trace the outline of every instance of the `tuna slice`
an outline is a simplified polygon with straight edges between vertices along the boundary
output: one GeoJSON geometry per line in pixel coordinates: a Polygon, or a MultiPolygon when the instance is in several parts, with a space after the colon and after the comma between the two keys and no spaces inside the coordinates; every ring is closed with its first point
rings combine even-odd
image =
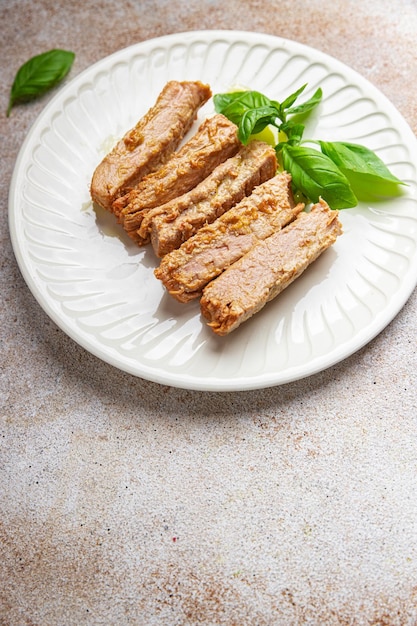
{"type": "Polygon", "coordinates": [[[322,199],[310,212],[303,212],[288,226],[264,240],[259,242],[245,255],[217,278],[205,287],[201,300],[201,312],[208,324],[217,335],[226,335],[263,308],[266,303],[274,298],[296,279],[321,253],[333,244],[342,231],[337,211],[332,211],[322,199]]]}
{"type": "Polygon", "coordinates": [[[205,285],[218,276],[250,250],[260,241],[278,231],[295,218],[304,209],[304,203],[295,205],[291,191],[291,176],[284,171],[256,187],[251,194],[212,223],[202,228],[179,248],[166,255],[155,272],[156,277],[162,281],[170,294],[180,302],[186,302],[200,296],[205,285]]]}
{"type": "Polygon", "coordinates": [[[137,232],[141,225],[143,219],[149,210],[167,202],[191,190],[212,172],[216,166],[237,153],[241,145],[237,135],[237,127],[224,116],[220,114],[208,118],[201,124],[197,131],[161,168],[145,177],[136,188],[113,204],[113,209],[129,235],[141,245],[150,241],[149,231],[143,237],[137,232]]]}
{"type": "Polygon", "coordinates": [[[254,187],[269,179],[275,175],[277,168],[277,162],[275,150],[266,143],[258,141],[251,141],[248,145],[241,148],[237,154],[216,167],[210,175],[189,192],[161,206],[151,210],[143,221],[140,231],[142,235],[150,228],[152,245],[157,256],[161,257],[177,248],[206,224],[210,224],[222,214],[251,193],[254,187]]]}
{"type": "Polygon", "coordinates": [[[169,158],[191,127],[199,109],[211,96],[210,87],[199,82],[186,82],[169,81],[159,95],[155,104],[116,145],[97,167],[93,175],[90,189],[92,200],[110,211],[114,200],[134,187],[145,175],[155,170],[169,158]]]}

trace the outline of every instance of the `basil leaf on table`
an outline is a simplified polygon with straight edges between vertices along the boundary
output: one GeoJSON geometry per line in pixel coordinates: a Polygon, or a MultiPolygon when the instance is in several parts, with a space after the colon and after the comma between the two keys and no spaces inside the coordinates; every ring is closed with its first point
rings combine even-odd
{"type": "Polygon", "coordinates": [[[357,205],[357,199],[346,177],[328,156],[315,149],[302,146],[295,146],[286,143],[282,147],[282,159],[284,168],[291,173],[294,186],[313,202],[317,202],[321,196],[333,209],[340,209],[351,208],[357,205]]]}
{"type": "Polygon", "coordinates": [[[21,66],[18,70],[11,88],[7,113],[8,117],[12,108],[17,102],[25,102],[36,98],[42,95],[61,81],[68,73],[72,66],[75,56],[74,52],[58,49],[54,49],[35,56],[30,59],[21,66]]]}

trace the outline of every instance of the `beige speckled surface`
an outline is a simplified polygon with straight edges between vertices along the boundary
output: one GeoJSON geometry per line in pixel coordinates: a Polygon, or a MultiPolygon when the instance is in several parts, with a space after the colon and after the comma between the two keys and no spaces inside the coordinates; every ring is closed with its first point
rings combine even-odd
{"type": "MultiPolygon", "coordinates": [[[[51,94],[37,102],[15,108],[9,120],[1,114],[1,232],[0,543],[0,624],[5,625],[244,625],[417,625],[417,422],[416,291],[390,325],[365,348],[331,369],[304,380],[272,389],[224,394],[193,392],[160,386],[117,371],[80,348],[51,322],[30,294],[14,261],[7,226],[7,195],[15,160],[25,134],[49,99],[51,94]]],[[[367,77],[396,105],[415,133],[417,129],[416,81],[417,69],[417,6],[414,0],[325,0],[148,2],[121,1],[1,0],[1,110],[6,110],[9,86],[19,65],[29,57],[52,47],[72,48],[77,54],[72,76],[114,51],[144,39],[184,30],[231,28],[275,34],[306,43],[340,59],[367,77]]]]}

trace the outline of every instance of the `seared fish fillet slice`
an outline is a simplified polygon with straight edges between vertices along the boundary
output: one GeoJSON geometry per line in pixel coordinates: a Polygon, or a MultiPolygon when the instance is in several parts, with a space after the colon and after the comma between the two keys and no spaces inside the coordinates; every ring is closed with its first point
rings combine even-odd
{"type": "Polygon", "coordinates": [[[222,214],[251,193],[254,187],[274,176],[277,169],[277,162],[275,150],[266,143],[259,141],[252,141],[247,145],[242,147],[237,154],[216,167],[210,175],[189,192],[159,207],[153,208],[143,220],[139,233],[142,237],[149,229],[151,234],[151,241],[156,255],[161,257],[177,248],[206,224],[211,223],[222,214]]]}
{"type": "Polygon", "coordinates": [[[200,296],[205,285],[219,275],[255,246],[260,241],[278,231],[295,218],[305,208],[303,203],[295,205],[291,191],[291,176],[284,171],[256,187],[251,194],[212,223],[202,228],[179,248],[166,255],[154,273],[162,282],[172,296],[180,302],[186,302],[200,296]]]}
{"type": "Polygon", "coordinates": [[[303,212],[288,226],[264,240],[259,242],[245,255],[217,278],[205,287],[201,300],[201,312],[208,324],[217,335],[226,335],[263,308],[266,303],[274,298],[296,279],[325,250],[334,243],[342,231],[337,211],[332,211],[322,199],[310,212],[303,212]]]}
{"type": "Polygon", "coordinates": [[[150,242],[149,232],[142,238],[137,232],[141,225],[143,218],[150,209],[165,203],[189,191],[193,188],[211,173],[215,167],[236,153],[241,146],[237,133],[237,126],[231,122],[223,115],[217,114],[205,120],[194,135],[176,152],[171,157],[161,168],[145,177],[130,193],[116,201],[113,205],[113,210],[130,236],[140,244],[150,242]]]}
{"type": "Polygon", "coordinates": [[[140,179],[163,164],[177,148],[180,142],[191,127],[199,109],[211,96],[210,87],[198,81],[170,81],[165,86],[157,98],[156,102],[138,122],[135,127],[129,130],[97,167],[93,175],[90,188],[92,200],[110,211],[114,200],[136,185],[140,179]]]}

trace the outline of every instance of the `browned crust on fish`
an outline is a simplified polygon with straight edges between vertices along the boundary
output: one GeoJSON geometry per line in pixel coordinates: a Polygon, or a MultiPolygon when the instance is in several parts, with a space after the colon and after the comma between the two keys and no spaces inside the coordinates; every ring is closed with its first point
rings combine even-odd
{"type": "Polygon", "coordinates": [[[237,126],[231,122],[223,115],[218,114],[208,118],[202,123],[197,131],[161,168],[145,177],[130,193],[113,203],[113,210],[129,235],[141,245],[150,241],[150,231],[144,233],[139,231],[143,219],[149,210],[167,202],[189,191],[204,179],[221,163],[236,153],[242,145],[237,134],[237,126]]]}
{"type": "Polygon", "coordinates": [[[199,109],[211,96],[210,87],[198,81],[169,81],[159,95],[155,103],[133,128],[126,133],[95,169],[90,186],[92,200],[110,211],[114,201],[133,187],[145,176],[159,167],[169,158],[191,127],[199,109]]]}
{"type": "Polygon", "coordinates": [[[202,315],[214,332],[221,336],[227,335],[263,308],[267,302],[273,299],[305,271],[308,266],[333,243],[342,231],[337,211],[331,210],[327,203],[322,200],[308,212],[303,212],[290,224],[282,230],[259,242],[246,254],[218,277],[205,287],[200,302],[202,315]]]}
{"type": "Polygon", "coordinates": [[[218,276],[245,254],[261,240],[266,238],[282,228],[296,217],[305,208],[303,203],[295,205],[291,190],[291,176],[284,171],[256,187],[251,194],[212,223],[202,228],[178,249],[171,252],[162,259],[160,265],[154,272],[156,277],[161,280],[171,295],[180,302],[187,302],[200,296],[205,285],[218,276]]]}
{"type": "Polygon", "coordinates": [[[151,234],[151,242],[156,255],[161,257],[177,248],[205,225],[211,223],[253,191],[256,186],[273,177],[277,170],[277,162],[275,150],[266,143],[259,141],[252,141],[247,145],[242,147],[237,154],[216,167],[210,175],[189,192],[161,206],[151,210],[142,222],[141,229],[150,230],[151,234]]]}

